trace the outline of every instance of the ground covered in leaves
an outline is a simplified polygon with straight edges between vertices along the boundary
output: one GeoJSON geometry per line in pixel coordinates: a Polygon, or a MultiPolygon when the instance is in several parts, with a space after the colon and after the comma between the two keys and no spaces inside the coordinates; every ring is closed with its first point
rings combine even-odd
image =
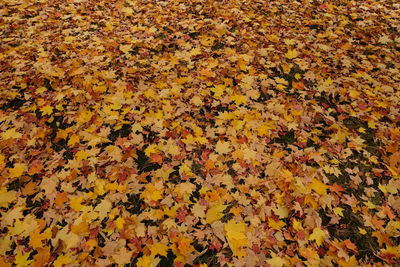
{"type": "Polygon", "coordinates": [[[151,0],[90,1],[2,0],[0,7],[0,266],[340,266],[381,266],[398,264],[400,256],[400,104],[399,100],[400,66],[400,5],[396,0],[332,1],[264,1],[151,0]]]}

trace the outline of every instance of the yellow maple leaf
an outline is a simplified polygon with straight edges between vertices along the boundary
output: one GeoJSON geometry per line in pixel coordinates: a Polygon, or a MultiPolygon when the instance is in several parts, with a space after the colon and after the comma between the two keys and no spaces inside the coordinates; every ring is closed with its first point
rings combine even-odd
{"type": "Polygon", "coordinates": [[[85,221],[79,222],[79,221],[77,222],[71,226],[71,232],[75,234],[80,235],[87,233],[89,230],[89,224],[85,221]]]}
{"type": "Polygon", "coordinates": [[[80,142],[80,140],[79,136],[78,136],[75,134],[71,135],[71,136],[68,142],[68,146],[72,146],[80,142]]]}
{"type": "Polygon", "coordinates": [[[302,228],[302,226],[301,221],[299,221],[295,219],[294,218],[292,224],[294,229],[297,231],[301,230],[302,228]]]}
{"type": "Polygon", "coordinates": [[[69,136],[67,135],[73,131],[73,129],[72,128],[68,128],[66,129],[62,129],[58,130],[56,137],[56,139],[65,139],[69,136]]]}
{"type": "Polygon", "coordinates": [[[313,178],[311,182],[308,186],[309,189],[313,190],[320,195],[325,195],[327,194],[327,190],[329,187],[323,183],[321,181],[314,178],[313,178]]]}
{"type": "Polygon", "coordinates": [[[53,111],[53,107],[49,106],[51,105],[47,105],[43,107],[39,110],[41,111],[43,115],[51,115],[53,111]]]}
{"type": "Polygon", "coordinates": [[[279,267],[288,266],[289,264],[288,260],[285,259],[279,256],[274,253],[271,253],[271,258],[266,260],[268,264],[272,267],[279,267]]]}
{"type": "Polygon", "coordinates": [[[43,92],[47,91],[47,88],[43,86],[40,87],[39,86],[36,90],[36,93],[39,94],[43,93],[43,92]]]}
{"type": "Polygon", "coordinates": [[[277,35],[273,34],[267,34],[266,36],[267,40],[271,41],[272,42],[277,43],[279,41],[279,37],[277,35]]]}
{"type": "Polygon", "coordinates": [[[120,50],[126,54],[128,54],[131,49],[132,49],[132,45],[131,44],[127,45],[122,45],[122,43],[119,47],[120,50]]]}
{"type": "Polygon", "coordinates": [[[259,136],[268,136],[272,127],[269,126],[271,125],[265,124],[261,125],[261,126],[257,128],[257,132],[259,136]]]}
{"type": "Polygon", "coordinates": [[[136,264],[137,267],[149,267],[151,263],[152,260],[151,257],[147,256],[143,255],[145,256],[143,256],[139,258],[138,259],[137,263],[136,264]]]}
{"type": "Polygon", "coordinates": [[[291,59],[296,58],[298,56],[298,52],[295,50],[288,50],[288,51],[285,55],[286,58],[291,59]]]}
{"type": "Polygon", "coordinates": [[[26,170],[27,169],[25,164],[20,163],[16,163],[15,165],[14,163],[14,167],[9,169],[9,177],[12,178],[16,178],[21,176],[26,170]]]}
{"type": "Polygon", "coordinates": [[[246,246],[248,246],[249,242],[246,235],[245,234],[246,228],[246,224],[242,222],[238,223],[233,220],[229,220],[224,226],[224,230],[225,230],[228,243],[234,255],[240,258],[246,256],[246,254],[245,250],[241,249],[241,247],[246,246]]]}
{"type": "Polygon", "coordinates": [[[71,257],[72,254],[70,253],[66,253],[68,254],[60,255],[59,255],[57,259],[54,261],[53,266],[56,267],[61,267],[67,264],[69,264],[73,262],[73,259],[71,257]]]}
{"type": "Polygon", "coordinates": [[[17,192],[13,191],[8,192],[6,187],[1,187],[0,192],[0,207],[7,207],[9,204],[10,203],[16,199],[16,193],[17,192]]]}
{"type": "Polygon", "coordinates": [[[83,199],[83,197],[73,197],[70,201],[70,206],[73,210],[78,211],[79,211],[83,208],[83,204],[82,206],[81,203],[83,199]]]}
{"type": "Polygon", "coordinates": [[[32,260],[28,260],[30,253],[25,253],[23,254],[21,250],[20,250],[15,257],[15,261],[14,262],[15,266],[20,267],[30,266],[30,265],[32,262],[32,260]]]}
{"type": "Polygon", "coordinates": [[[143,93],[146,98],[150,98],[155,99],[156,97],[156,93],[153,89],[149,89],[145,91],[143,92],[145,93],[143,93]]]}
{"type": "Polygon", "coordinates": [[[209,224],[210,224],[220,219],[224,216],[223,211],[226,209],[227,205],[215,205],[208,209],[208,210],[206,214],[206,223],[209,224]]]}
{"type": "Polygon", "coordinates": [[[400,179],[400,174],[393,168],[386,164],[384,164],[392,174],[394,178],[400,179]]]}
{"type": "Polygon", "coordinates": [[[230,147],[230,143],[228,142],[226,142],[218,141],[216,145],[216,147],[215,151],[220,154],[226,154],[230,152],[231,151],[230,147]]]}
{"type": "Polygon", "coordinates": [[[260,97],[260,93],[259,90],[252,89],[250,90],[246,90],[246,96],[254,100],[258,99],[260,97]]]}
{"type": "Polygon", "coordinates": [[[194,190],[195,192],[196,186],[192,183],[188,182],[184,182],[179,184],[175,187],[174,192],[178,194],[179,197],[183,197],[186,199],[188,199],[190,195],[191,195],[194,190]]]}
{"type": "Polygon", "coordinates": [[[89,122],[93,115],[93,112],[87,110],[83,110],[85,111],[80,112],[78,118],[77,116],[76,121],[80,123],[84,123],[89,122]]]}
{"type": "Polygon", "coordinates": [[[279,216],[280,219],[288,217],[289,213],[289,209],[286,207],[281,205],[277,205],[277,207],[278,208],[274,209],[274,213],[279,216]]]}
{"type": "Polygon", "coordinates": [[[278,230],[279,230],[286,225],[286,223],[282,221],[278,220],[278,221],[273,220],[275,219],[269,218],[268,219],[268,225],[272,228],[278,230]]]}
{"type": "Polygon", "coordinates": [[[223,85],[217,85],[209,89],[214,93],[214,96],[218,99],[224,94],[225,88],[227,86],[223,85]]]}
{"type": "Polygon", "coordinates": [[[140,197],[148,200],[152,200],[157,201],[163,198],[163,192],[164,192],[161,188],[160,190],[156,188],[153,184],[148,184],[145,186],[145,190],[141,193],[140,197]]]}
{"type": "Polygon", "coordinates": [[[277,77],[275,78],[274,79],[276,83],[284,85],[288,85],[288,81],[283,78],[277,77]]]}
{"type": "Polygon", "coordinates": [[[109,200],[105,199],[99,204],[98,204],[94,210],[99,213],[99,217],[101,220],[105,218],[112,208],[112,204],[109,200]]]}
{"type": "Polygon", "coordinates": [[[338,207],[334,208],[333,210],[335,214],[340,216],[343,217],[344,215],[343,214],[343,210],[345,209],[338,207]]]}
{"type": "Polygon", "coordinates": [[[0,154],[0,172],[4,169],[5,165],[5,156],[2,154],[0,154]]]}
{"type": "Polygon", "coordinates": [[[194,56],[202,54],[201,48],[199,47],[197,47],[192,49],[189,51],[189,54],[192,56],[194,56]]]}
{"type": "Polygon", "coordinates": [[[358,227],[359,233],[363,235],[367,234],[367,231],[364,229],[360,227],[358,227]]]}
{"type": "Polygon", "coordinates": [[[157,153],[159,151],[157,146],[156,144],[152,144],[148,146],[144,151],[146,155],[146,156],[150,157],[152,155],[150,154],[157,153]]]}
{"type": "Polygon", "coordinates": [[[169,249],[170,248],[166,245],[162,243],[156,243],[150,247],[151,255],[152,256],[160,255],[163,256],[167,256],[167,252],[169,249]]]}
{"type": "Polygon", "coordinates": [[[81,161],[87,159],[89,155],[88,151],[84,150],[82,150],[78,151],[75,155],[76,159],[79,161],[81,161]]]}
{"type": "Polygon", "coordinates": [[[116,228],[120,230],[123,229],[124,223],[125,225],[125,220],[123,218],[119,217],[115,220],[115,222],[114,223],[116,228]]]}
{"type": "Polygon", "coordinates": [[[15,128],[11,128],[13,129],[9,129],[1,133],[1,136],[3,140],[12,139],[20,138],[23,135],[15,130],[17,129],[15,128]]]}
{"type": "Polygon", "coordinates": [[[353,267],[359,265],[359,264],[355,256],[353,254],[348,260],[342,259],[344,258],[339,258],[337,262],[339,266],[344,267],[353,267]]]}
{"type": "Polygon", "coordinates": [[[129,16],[133,14],[133,9],[130,7],[125,7],[120,10],[127,16],[129,16]]]}
{"type": "Polygon", "coordinates": [[[229,98],[237,104],[235,105],[240,105],[244,103],[247,103],[247,97],[245,95],[241,95],[235,94],[233,95],[229,98]]]}
{"type": "Polygon", "coordinates": [[[320,246],[325,239],[325,233],[321,228],[317,227],[318,228],[314,228],[313,233],[309,236],[308,240],[313,241],[315,241],[318,246],[320,246]]]}
{"type": "Polygon", "coordinates": [[[184,174],[188,176],[194,176],[193,172],[191,171],[190,167],[185,164],[182,164],[179,169],[179,171],[180,175],[184,174]]]}

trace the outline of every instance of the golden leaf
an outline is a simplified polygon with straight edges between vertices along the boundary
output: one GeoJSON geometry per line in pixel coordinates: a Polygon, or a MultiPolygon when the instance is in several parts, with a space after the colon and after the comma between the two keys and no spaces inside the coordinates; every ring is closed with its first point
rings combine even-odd
{"type": "Polygon", "coordinates": [[[295,50],[288,50],[288,51],[285,55],[286,58],[291,59],[296,58],[298,56],[298,52],[295,50]]]}
{"type": "Polygon", "coordinates": [[[226,209],[227,205],[215,205],[208,209],[208,210],[206,214],[206,223],[210,224],[222,218],[224,215],[222,212],[226,209]]]}
{"type": "Polygon", "coordinates": [[[325,239],[325,232],[320,228],[318,227],[314,229],[312,233],[309,237],[308,240],[313,241],[315,241],[318,246],[321,246],[322,243],[325,239]]]}

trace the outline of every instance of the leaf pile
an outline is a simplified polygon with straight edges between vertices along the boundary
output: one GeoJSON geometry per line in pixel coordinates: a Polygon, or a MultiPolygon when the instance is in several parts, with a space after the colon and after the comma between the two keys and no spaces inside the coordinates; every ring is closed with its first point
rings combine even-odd
{"type": "Polygon", "coordinates": [[[92,1],[2,0],[0,11],[0,266],[339,266],[383,266],[399,264],[400,256],[400,72],[400,5],[396,0],[276,1],[144,0],[92,1]]]}

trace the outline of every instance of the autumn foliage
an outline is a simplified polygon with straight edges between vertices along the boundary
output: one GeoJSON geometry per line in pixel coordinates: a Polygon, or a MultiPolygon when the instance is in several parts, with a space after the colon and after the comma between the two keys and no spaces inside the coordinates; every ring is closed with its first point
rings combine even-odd
{"type": "Polygon", "coordinates": [[[301,1],[205,0],[53,0],[1,0],[0,8],[0,266],[178,266],[395,266],[400,261],[400,33],[400,4],[394,0],[305,0],[301,1]]]}

